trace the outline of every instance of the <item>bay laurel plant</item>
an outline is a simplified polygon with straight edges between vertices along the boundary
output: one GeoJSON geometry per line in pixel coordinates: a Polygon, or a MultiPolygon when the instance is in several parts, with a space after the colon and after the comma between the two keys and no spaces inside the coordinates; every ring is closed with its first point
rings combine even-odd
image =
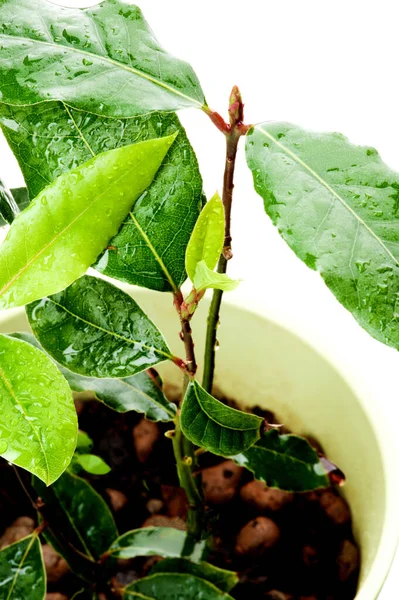
{"type": "Polygon", "coordinates": [[[41,535],[62,555],[83,583],[75,598],[227,599],[237,576],[205,562],[212,538],[198,472],[203,451],[231,458],[268,485],[298,492],[329,486],[329,464],[299,435],[282,435],[260,417],[231,407],[212,396],[219,316],[223,294],[240,284],[227,276],[227,266],[233,254],[230,227],[236,152],[241,138],[246,147],[247,162],[267,213],[291,248],[309,267],[317,270],[338,299],[373,337],[394,347],[399,347],[399,227],[399,176],[384,165],[374,149],[355,146],[340,134],[311,133],[289,123],[245,124],[240,90],[232,88],[226,120],[208,106],[199,80],[188,64],[168,54],[158,43],[138,8],[125,0],[107,0],[86,10],[62,8],[44,0],[0,0],[0,123],[5,136],[21,168],[27,187],[11,190],[1,183],[0,212],[8,233],[0,248],[0,309],[25,306],[33,334],[0,335],[0,455],[13,466],[22,483],[20,468],[32,474],[32,486],[23,485],[38,513],[38,526],[33,534],[0,551],[0,598],[43,600],[47,587],[39,539],[41,535]],[[72,392],[91,391],[99,401],[117,412],[138,411],[148,420],[170,423],[170,448],[174,453],[179,480],[189,500],[187,532],[165,528],[144,528],[120,534],[104,501],[81,475],[84,470],[100,475],[110,468],[91,452],[90,441],[78,428],[72,392]],[[222,193],[206,201],[196,156],[175,111],[190,108],[199,110],[226,138],[226,159],[222,193]],[[171,296],[180,325],[182,356],[174,356],[161,332],[129,294],[109,282],[109,278],[171,296]],[[152,555],[165,557],[151,574],[125,587],[111,587],[116,559],[152,555]],[[207,290],[211,290],[202,381],[198,380],[191,321],[207,290]],[[184,396],[178,406],[165,397],[156,365],[171,360],[184,376],[184,396]],[[90,267],[108,279],[85,274],[90,267]],[[182,284],[191,281],[188,293],[182,294],[182,284]]]}

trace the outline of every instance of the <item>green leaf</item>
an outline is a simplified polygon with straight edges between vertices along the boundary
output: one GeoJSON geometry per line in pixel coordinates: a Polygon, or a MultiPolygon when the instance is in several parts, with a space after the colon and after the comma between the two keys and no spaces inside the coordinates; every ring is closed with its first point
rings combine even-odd
{"type": "Polygon", "coordinates": [[[0,226],[12,223],[15,217],[19,212],[18,206],[11,192],[0,179],[0,226]]]}
{"type": "Polygon", "coordinates": [[[244,451],[256,442],[260,436],[260,429],[263,423],[263,418],[231,408],[216,399],[209,394],[194,380],[189,383],[184,400],[181,412],[181,427],[184,434],[194,444],[218,455],[229,457],[244,451]]]}
{"type": "Polygon", "coordinates": [[[58,363],[75,372],[91,377],[125,377],[133,375],[172,357],[164,339],[153,323],[130,296],[118,288],[103,280],[88,276],[84,276],[60,293],[33,303],[27,307],[28,318],[35,335],[43,347],[58,363]]]}
{"type": "Polygon", "coordinates": [[[63,289],[86,271],[119,228],[134,202],[150,183],[174,140],[174,135],[165,138],[143,142],[103,153],[65,175],[60,176],[55,182],[44,189],[13,223],[1,247],[0,262],[0,308],[8,308],[22,305],[63,289]],[[29,237],[29,244],[21,244],[21,240],[29,237]],[[118,199],[116,203],[114,195],[116,188],[118,199]]]}
{"type": "Polygon", "coordinates": [[[227,292],[236,289],[240,282],[232,279],[225,274],[212,271],[207,265],[205,261],[203,260],[197,264],[195,274],[193,281],[193,285],[198,292],[205,289],[214,288],[222,290],[227,292]]]}
{"type": "Polygon", "coordinates": [[[233,457],[234,461],[254,473],[256,479],[264,482],[269,487],[273,487],[288,491],[303,492],[330,486],[327,474],[316,452],[305,439],[295,435],[280,435],[276,429],[272,429],[265,434],[256,444],[238,456],[233,457]]]}
{"type": "MultiPolygon", "coordinates": [[[[68,382],[73,392],[92,392],[93,398],[102,402],[110,408],[119,412],[135,411],[144,414],[147,420],[168,422],[173,420],[176,413],[176,405],[168,400],[162,392],[162,380],[155,381],[146,371],[130,377],[118,379],[101,379],[93,377],[86,377],[73,372],[56,362],[56,364],[68,382]]],[[[32,334],[26,333],[16,333],[12,336],[24,340],[34,345],[44,352],[43,348],[32,334]]]]}
{"type": "Polygon", "coordinates": [[[192,539],[183,531],[167,527],[147,527],[130,531],[121,536],[113,543],[108,552],[112,557],[127,559],[139,556],[150,556],[154,555],[168,557],[174,557],[189,556],[192,560],[197,561],[201,559],[204,551],[205,542],[194,543],[192,539]]]}
{"type": "Polygon", "coordinates": [[[34,600],[44,600],[46,592],[46,576],[40,543],[37,534],[33,534],[7,547],[0,551],[0,596],[1,600],[21,600],[25,599],[34,600]]]}
{"type": "Polygon", "coordinates": [[[107,275],[126,282],[161,291],[170,291],[180,287],[186,278],[185,265],[185,249],[203,203],[202,182],[195,154],[176,115],[168,113],[154,113],[135,118],[119,119],[102,117],[83,111],[71,109],[61,102],[46,102],[38,105],[14,107],[0,103],[0,122],[7,139],[20,165],[31,197],[35,196],[58,176],[78,166],[103,151],[113,149],[122,145],[179,133],[168,154],[152,183],[136,202],[116,237],[110,241],[109,248],[98,260],[96,268],[107,275]]]}
{"type": "Polygon", "coordinates": [[[186,271],[193,284],[198,264],[203,261],[208,268],[213,271],[217,263],[223,248],[225,223],[223,202],[217,192],[205,205],[199,217],[191,235],[186,251],[186,271]]]}
{"type": "Polygon", "coordinates": [[[83,431],[79,430],[77,439],[76,452],[81,453],[86,453],[91,451],[93,447],[94,443],[93,441],[87,433],[83,431]]]}
{"type": "Polygon", "coordinates": [[[204,108],[205,99],[196,75],[188,64],[167,54],[157,41],[138,8],[121,0],[106,0],[101,4],[85,10],[62,8],[42,0],[3,0],[0,7],[0,40],[2,51],[0,82],[3,102],[16,105],[31,104],[50,99],[63,100],[77,108],[115,117],[139,115],[155,110],[172,111],[182,108],[204,108]]]}
{"type": "Polygon", "coordinates": [[[55,481],[67,467],[75,451],[77,432],[77,418],[71,392],[65,379],[50,359],[35,348],[23,341],[0,335],[0,395],[2,402],[0,414],[0,438],[7,448],[2,452],[2,457],[36,475],[48,485],[55,481]]]}
{"type": "Polygon", "coordinates": [[[69,550],[54,537],[57,533],[62,532],[64,538],[68,540],[73,547],[94,561],[98,560],[116,538],[118,534],[112,514],[102,497],[92,488],[88,482],[72,473],[66,471],[56,483],[49,487],[45,487],[38,479],[34,479],[33,483],[36,490],[50,512],[57,514],[57,530],[50,533],[46,528],[44,533],[45,537],[53,546],[69,563],[73,559],[74,551],[69,550]]]}
{"type": "Polygon", "coordinates": [[[95,475],[104,475],[110,472],[111,468],[107,464],[101,457],[91,454],[85,454],[77,453],[75,456],[75,461],[88,473],[95,475]]]}
{"type": "Polygon", "coordinates": [[[143,598],[153,600],[194,600],[202,599],[211,600],[232,600],[231,596],[223,592],[209,582],[189,574],[164,573],[161,573],[140,579],[127,586],[123,591],[123,596],[124,600],[130,600],[135,597],[138,599],[143,598]]]}
{"type": "Polygon", "coordinates": [[[311,133],[288,123],[266,123],[255,127],[247,138],[247,162],[253,173],[256,191],[263,197],[266,211],[292,249],[310,267],[318,271],[337,298],[372,336],[389,345],[399,349],[399,314],[397,308],[397,294],[399,287],[399,246],[398,241],[399,175],[387,167],[373,148],[353,146],[343,135],[311,133]]]}
{"type": "Polygon", "coordinates": [[[158,573],[176,573],[193,575],[209,582],[224,592],[228,592],[238,583],[239,579],[236,572],[225,570],[205,562],[195,563],[187,559],[181,558],[167,558],[156,563],[150,571],[150,575],[158,573]]]}

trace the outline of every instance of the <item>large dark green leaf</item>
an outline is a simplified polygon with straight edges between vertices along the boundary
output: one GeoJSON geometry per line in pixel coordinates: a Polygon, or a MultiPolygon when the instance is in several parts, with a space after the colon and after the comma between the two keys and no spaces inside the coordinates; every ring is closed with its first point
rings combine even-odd
{"type": "Polygon", "coordinates": [[[165,573],[159,573],[136,581],[124,588],[123,593],[124,600],[131,600],[135,597],[144,600],[197,600],[202,599],[211,600],[232,600],[231,596],[219,589],[211,583],[192,575],[187,574],[165,573]]]}
{"type": "Polygon", "coordinates": [[[0,427],[1,453],[5,459],[35,474],[48,485],[57,479],[67,467],[73,455],[76,444],[77,432],[77,418],[71,392],[67,382],[51,360],[40,351],[23,341],[0,335],[0,396],[1,400],[0,427]]]}
{"type": "Polygon", "coordinates": [[[3,102],[16,105],[31,104],[50,99],[63,100],[72,106],[110,116],[130,116],[144,114],[155,110],[172,111],[187,107],[204,108],[205,98],[195,73],[188,64],[167,54],[157,41],[138,8],[121,0],[106,0],[99,5],[83,10],[58,7],[44,0],[2,0],[0,7],[0,39],[2,60],[0,66],[0,84],[3,102]]]}
{"type": "Polygon", "coordinates": [[[32,198],[57,177],[78,166],[100,152],[116,148],[122,145],[179,133],[177,138],[149,188],[137,201],[118,234],[109,244],[109,248],[100,259],[96,267],[105,274],[130,283],[161,291],[169,291],[180,286],[185,279],[185,250],[192,230],[200,212],[202,203],[202,182],[195,154],[177,117],[173,114],[157,113],[131,119],[104,118],[87,112],[71,109],[61,102],[47,102],[32,106],[13,107],[0,103],[0,122],[9,143],[20,165],[32,198]]]}
{"type": "Polygon", "coordinates": [[[319,271],[328,286],[342,304],[351,311],[359,323],[375,338],[399,349],[399,317],[398,306],[399,272],[399,175],[387,167],[373,148],[353,146],[343,135],[310,133],[294,125],[283,123],[266,123],[255,127],[249,134],[247,140],[247,160],[254,177],[255,188],[264,199],[265,209],[289,245],[308,266],[319,271]]]}
{"type": "MultiPolygon", "coordinates": [[[[73,392],[89,392],[93,394],[93,398],[99,400],[115,411],[122,412],[134,411],[144,414],[147,420],[158,421],[172,421],[176,413],[176,405],[168,400],[162,392],[162,380],[158,377],[156,381],[146,372],[141,372],[134,376],[120,379],[103,379],[92,377],[87,377],[73,372],[56,362],[56,364],[68,382],[73,392]]],[[[12,334],[12,336],[30,343],[44,352],[43,348],[35,337],[29,333],[22,332],[12,334]]]]}
{"type": "Polygon", "coordinates": [[[164,339],[153,323],[129,295],[104,280],[88,276],[84,276],[60,293],[31,304],[27,308],[28,317],[34,333],[45,350],[58,362],[66,368],[89,377],[127,377],[138,373],[154,365],[172,357],[164,339]]]}
{"type": "Polygon", "coordinates": [[[59,178],[42,191],[28,207],[14,221],[0,250],[0,308],[20,306],[63,289],[86,271],[118,230],[135,201],[152,181],[174,139],[172,135],[115,149],[101,154],[59,178]]]}
{"type": "Polygon", "coordinates": [[[238,583],[239,579],[236,572],[225,570],[205,562],[194,563],[190,560],[183,558],[167,558],[156,563],[149,574],[164,573],[183,573],[193,575],[209,582],[224,592],[228,592],[238,583]]]}
{"type": "Polygon", "coordinates": [[[0,600],[44,600],[46,592],[46,575],[44,567],[41,546],[37,535],[35,533],[7,547],[0,551],[0,600]]]}
{"type": "Polygon", "coordinates": [[[270,487],[275,487],[287,491],[302,492],[330,486],[327,474],[316,452],[305,439],[295,435],[280,435],[276,429],[271,429],[257,443],[238,456],[233,457],[234,461],[254,473],[256,479],[264,482],[270,487]]]}
{"type": "Polygon", "coordinates": [[[113,544],[107,554],[116,558],[130,559],[139,556],[151,556],[176,557],[189,556],[193,561],[197,561],[201,559],[204,551],[204,542],[196,543],[188,536],[186,532],[169,527],[148,527],[130,531],[119,537],[113,544]]]}
{"type": "Polygon", "coordinates": [[[90,485],[87,481],[67,471],[58,481],[48,488],[39,479],[34,479],[33,484],[38,494],[45,503],[47,511],[57,516],[55,525],[51,524],[51,532],[46,529],[44,533],[45,537],[54,547],[69,563],[73,558],[74,552],[65,548],[65,544],[60,544],[56,536],[61,533],[72,545],[76,549],[94,561],[98,560],[109,547],[118,535],[114,520],[108,506],[102,498],[90,485]]]}
{"type": "Polygon", "coordinates": [[[246,450],[260,438],[260,431],[263,421],[260,417],[231,408],[219,401],[209,394],[194,380],[189,383],[184,400],[181,412],[181,427],[184,434],[191,442],[218,455],[229,457],[246,450]]]}

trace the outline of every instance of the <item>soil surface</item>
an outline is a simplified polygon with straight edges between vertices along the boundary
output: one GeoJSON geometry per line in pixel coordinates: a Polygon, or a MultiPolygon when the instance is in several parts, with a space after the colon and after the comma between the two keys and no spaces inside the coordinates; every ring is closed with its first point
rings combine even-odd
{"type": "MultiPolygon", "coordinates": [[[[291,494],[268,488],[263,484],[253,480],[252,474],[229,461],[205,453],[199,460],[207,507],[207,514],[215,545],[207,562],[238,572],[241,581],[230,593],[236,600],[352,600],[356,595],[359,567],[359,553],[352,531],[350,510],[336,488],[304,494],[291,494]]],[[[87,432],[94,442],[93,453],[102,457],[113,468],[108,475],[86,477],[112,508],[120,533],[143,526],[170,526],[184,529],[187,510],[185,494],[178,486],[171,441],[164,436],[171,424],[152,424],[135,413],[117,414],[97,401],[77,402],[80,429],[87,432]]],[[[29,534],[37,524],[36,516],[11,467],[0,459],[0,548],[29,534]]],[[[48,600],[69,600],[82,585],[70,572],[65,562],[43,540],[45,561],[48,578],[48,600]]],[[[120,561],[116,585],[125,585],[149,572],[157,557],[120,561]]],[[[272,422],[278,422],[272,414],[254,410],[272,422]]],[[[20,470],[20,474],[28,479],[29,475],[20,470]]]]}

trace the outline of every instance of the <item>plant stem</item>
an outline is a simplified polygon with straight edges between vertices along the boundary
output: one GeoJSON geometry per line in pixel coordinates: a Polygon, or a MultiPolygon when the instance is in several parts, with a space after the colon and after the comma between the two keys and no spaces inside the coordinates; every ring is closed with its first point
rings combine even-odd
{"type": "MultiPolygon", "coordinates": [[[[243,105],[240,92],[235,85],[230,96],[229,110],[230,125],[225,133],[226,141],[226,156],[222,197],[225,213],[225,232],[224,247],[217,266],[218,273],[226,273],[228,261],[232,258],[231,238],[231,214],[234,184],[235,161],[240,137],[248,131],[248,127],[243,124],[243,105]]],[[[217,339],[217,330],[220,318],[220,310],[223,294],[222,290],[215,289],[213,295],[208,315],[204,362],[203,387],[208,393],[212,393],[215,366],[217,339]]]]}
{"type": "Polygon", "coordinates": [[[192,332],[189,319],[188,317],[183,316],[181,308],[184,302],[183,296],[180,290],[174,293],[174,304],[180,318],[181,328],[180,336],[184,344],[186,356],[186,371],[191,376],[195,376],[197,369],[197,365],[195,355],[194,344],[192,336],[192,332]]]}

